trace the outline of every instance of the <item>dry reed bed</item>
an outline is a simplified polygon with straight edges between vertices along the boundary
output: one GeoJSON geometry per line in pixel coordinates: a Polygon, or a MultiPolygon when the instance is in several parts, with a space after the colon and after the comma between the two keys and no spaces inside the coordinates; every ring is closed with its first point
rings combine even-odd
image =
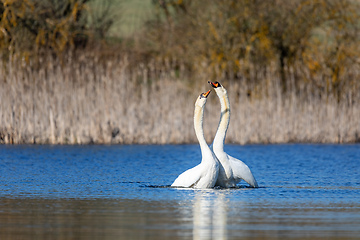
{"type": "MultiPolygon", "coordinates": [[[[93,59],[73,62],[70,58],[66,64],[60,64],[55,61],[47,61],[40,71],[34,71],[29,68],[21,68],[11,64],[0,66],[2,70],[0,78],[0,143],[30,143],[73,144],[102,143],[143,144],[191,143],[196,141],[193,126],[193,117],[194,103],[198,95],[210,88],[205,79],[200,79],[195,83],[179,80],[187,77],[180,73],[180,77],[175,74],[170,63],[160,67],[153,63],[145,66],[141,64],[135,69],[129,67],[126,57],[115,61],[109,61],[104,66],[93,59]]],[[[295,94],[293,90],[286,96],[282,96],[278,79],[272,76],[264,76],[264,81],[271,82],[262,94],[261,98],[247,97],[248,86],[242,86],[240,82],[224,84],[229,92],[231,107],[231,120],[226,142],[245,144],[250,143],[272,143],[305,142],[338,143],[358,142],[360,137],[360,120],[359,95],[353,97],[351,103],[344,101],[339,104],[331,97],[315,97],[305,86],[301,94],[295,94]]],[[[220,114],[220,106],[214,91],[210,96],[206,106],[204,131],[209,144],[215,134],[220,114]]]]}

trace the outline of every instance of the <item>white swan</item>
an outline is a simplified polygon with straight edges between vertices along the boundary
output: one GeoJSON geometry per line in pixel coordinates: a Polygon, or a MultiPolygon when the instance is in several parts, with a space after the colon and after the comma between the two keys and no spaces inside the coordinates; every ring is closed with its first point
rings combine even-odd
{"type": "Polygon", "coordinates": [[[220,101],[221,107],[221,115],[219,124],[213,143],[213,151],[220,162],[218,179],[216,185],[227,188],[230,187],[235,187],[235,185],[243,179],[244,180],[253,187],[258,187],[257,182],[249,168],[246,164],[239,160],[227,154],[224,150],[224,143],[230,119],[230,105],[226,89],[218,82],[213,83],[209,81],[208,83],[214,88],[217,95],[220,101]]]}
{"type": "Polygon", "coordinates": [[[219,168],[219,163],[216,157],[207,144],[204,136],[203,129],[203,123],[204,107],[206,103],[207,97],[211,90],[200,95],[197,99],[195,104],[194,119],[194,126],[195,132],[201,148],[202,159],[200,164],[184,172],[177,177],[174,182],[171,186],[174,187],[211,188],[214,187],[217,180],[219,168]]]}

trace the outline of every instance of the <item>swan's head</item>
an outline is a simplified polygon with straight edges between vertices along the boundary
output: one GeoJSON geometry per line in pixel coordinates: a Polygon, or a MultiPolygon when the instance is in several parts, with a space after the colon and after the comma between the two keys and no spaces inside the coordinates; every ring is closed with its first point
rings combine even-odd
{"type": "Polygon", "coordinates": [[[218,82],[217,81],[213,83],[214,82],[208,81],[209,84],[214,88],[216,93],[217,93],[218,96],[222,96],[227,95],[227,92],[225,88],[218,82]]]}
{"type": "Polygon", "coordinates": [[[196,101],[195,106],[203,107],[205,104],[207,100],[208,95],[210,94],[211,90],[208,91],[204,93],[201,93],[199,97],[198,97],[196,101]]]}

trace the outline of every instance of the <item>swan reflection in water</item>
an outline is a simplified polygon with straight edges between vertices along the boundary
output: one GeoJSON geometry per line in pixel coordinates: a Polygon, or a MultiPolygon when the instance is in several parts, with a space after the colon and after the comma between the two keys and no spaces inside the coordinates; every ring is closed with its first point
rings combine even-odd
{"type": "Polygon", "coordinates": [[[193,239],[227,239],[227,213],[228,209],[227,204],[227,200],[224,193],[218,192],[200,190],[196,191],[193,206],[193,239]]]}

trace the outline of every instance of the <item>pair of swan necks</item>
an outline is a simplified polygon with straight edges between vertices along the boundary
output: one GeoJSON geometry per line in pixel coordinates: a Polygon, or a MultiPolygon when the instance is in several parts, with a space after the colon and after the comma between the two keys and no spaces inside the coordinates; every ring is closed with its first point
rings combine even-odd
{"type": "Polygon", "coordinates": [[[223,188],[234,187],[243,179],[244,180],[253,187],[258,187],[258,185],[250,170],[246,164],[241,161],[230,156],[224,152],[224,143],[230,119],[230,105],[226,89],[217,82],[214,83],[210,82],[209,83],[215,90],[220,100],[221,108],[221,115],[219,125],[213,143],[213,150],[210,149],[205,139],[203,129],[204,106],[205,106],[207,98],[211,90],[200,95],[195,103],[194,118],[194,129],[201,148],[202,160],[200,164],[180,174],[171,186],[176,187],[210,188],[216,186],[225,187],[223,188]]]}

